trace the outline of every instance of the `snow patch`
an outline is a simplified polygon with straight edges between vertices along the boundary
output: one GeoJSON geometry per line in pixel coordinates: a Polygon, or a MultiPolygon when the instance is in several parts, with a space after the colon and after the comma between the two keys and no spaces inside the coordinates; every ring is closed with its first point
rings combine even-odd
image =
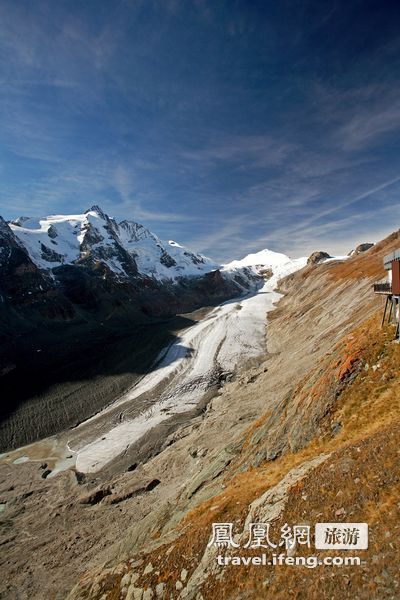
{"type": "Polygon", "coordinates": [[[230,273],[241,269],[248,268],[252,270],[254,274],[261,275],[266,270],[270,269],[272,273],[275,282],[291,273],[304,267],[307,263],[307,257],[292,259],[288,256],[282,253],[275,252],[267,249],[264,249],[257,253],[253,253],[246,256],[240,260],[235,260],[224,265],[222,271],[226,273],[230,273]]]}

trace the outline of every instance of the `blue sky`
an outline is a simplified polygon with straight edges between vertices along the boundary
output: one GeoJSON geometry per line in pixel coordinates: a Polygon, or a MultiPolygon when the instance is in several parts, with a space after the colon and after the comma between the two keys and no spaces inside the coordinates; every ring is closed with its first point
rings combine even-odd
{"type": "Polygon", "coordinates": [[[320,249],[336,253],[348,252],[356,243],[380,239],[400,226],[400,5],[399,1],[249,0],[49,0],[2,0],[0,7],[0,213],[5,217],[81,212],[96,202],[112,216],[140,221],[163,238],[177,240],[223,262],[266,247],[298,256],[320,249]]]}

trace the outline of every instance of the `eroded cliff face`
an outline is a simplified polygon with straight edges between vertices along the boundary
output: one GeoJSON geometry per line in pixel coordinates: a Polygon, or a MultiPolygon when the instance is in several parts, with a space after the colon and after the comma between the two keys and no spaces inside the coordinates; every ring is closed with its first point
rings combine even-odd
{"type": "MultiPolygon", "coordinates": [[[[399,551],[398,528],[399,346],[393,342],[393,328],[380,329],[381,300],[372,293],[371,283],[383,275],[382,256],[400,244],[399,231],[374,247],[345,261],[310,265],[282,281],[279,286],[285,295],[269,318],[267,354],[220,390],[202,413],[168,436],[159,454],[123,473],[110,470],[78,485],[72,472],[61,473],[53,481],[40,479],[40,470],[31,464],[19,465],[18,478],[13,490],[7,488],[6,477],[16,477],[16,465],[1,465],[2,497],[7,503],[7,576],[1,584],[7,598],[17,590],[21,598],[63,597],[70,590],[68,599],[172,598],[212,600],[216,598],[371,598],[396,597],[399,551]],[[370,550],[358,552],[366,562],[359,567],[309,569],[288,567],[219,567],[216,562],[216,551],[208,546],[213,522],[232,522],[238,541],[245,540],[249,521],[272,522],[277,529],[286,524],[341,521],[370,523],[370,550]]],[[[298,547],[295,554],[304,554],[304,548],[298,547]]],[[[318,551],[320,557],[330,552],[318,551]]]]}

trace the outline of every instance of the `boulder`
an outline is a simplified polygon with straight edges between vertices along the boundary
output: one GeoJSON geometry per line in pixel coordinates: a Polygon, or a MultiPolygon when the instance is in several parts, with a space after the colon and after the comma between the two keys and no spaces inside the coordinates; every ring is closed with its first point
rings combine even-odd
{"type": "Polygon", "coordinates": [[[314,251],[309,257],[307,261],[307,265],[314,264],[318,264],[326,260],[327,259],[332,258],[327,252],[321,251],[314,251]]]}
{"type": "Polygon", "coordinates": [[[356,249],[351,252],[350,255],[357,255],[367,251],[368,250],[375,245],[372,243],[362,243],[356,247],[356,249]]]}
{"type": "Polygon", "coordinates": [[[111,494],[111,491],[109,487],[103,488],[97,488],[86,494],[81,496],[80,501],[79,499],[80,504],[85,504],[94,505],[100,502],[107,496],[111,494]]]}

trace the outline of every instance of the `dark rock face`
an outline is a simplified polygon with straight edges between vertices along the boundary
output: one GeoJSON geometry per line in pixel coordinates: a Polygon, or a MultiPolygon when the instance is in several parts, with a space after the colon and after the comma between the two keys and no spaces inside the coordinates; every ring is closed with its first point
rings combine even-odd
{"type": "Polygon", "coordinates": [[[100,235],[98,231],[89,223],[85,228],[85,231],[83,239],[81,243],[81,247],[82,251],[87,252],[91,252],[93,244],[98,244],[104,241],[104,237],[100,235]]]}
{"type": "Polygon", "coordinates": [[[176,261],[165,251],[163,251],[161,256],[160,258],[160,262],[165,266],[168,268],[170,268],[177,265],[176,261]]]}
{"type": "Polygon", "coordinates": [[[363,243],[359,245],[358,245],[355,250],[354,253],[357,255],[361,253],[365,252],[375,245],[372,243],[363,243]]]}
{"type": "Polygon", "coordinates": [[[145,491],[151,491],[157,487],[161,482],[159,479],[154,479],[148,483],[145,488],[145,491]]]}
{"type": "Polygon", "coordinates": [[[81,249],[84,254],[80,262],[94,268],[99,261],[107,262],[114,259],[122,265],[126,275],[134,277],[138,275],[138,269],[134,257],[125,250],[118,241],[118,226],[116,222],[106,215],[99,207],[95,206],[85,212],[96,211],[106,223],[105,229],[113,243],[102,246],[100,243],[104,241],[104,237],[90,223],[86,226],[86,230],[81,245],[81,249]]]}
{"type": "Polygon", "coordinates": [[[48,235],[53,241],[56,237],[57,238],[58,235],[56,227],[53,225],[51,225],[48,230],[48,235]]]}
{"type": "Polygon", "coordinates": [[[327,252],[321,251],[317,251],[313,253],[312,253],[308,259],[307,262],[308,265],[313,264],[317,264],[327,259],[332,258],[327,252]]]}
{"type": "Polygon", "coordinates": [[[102,501],[105,497],[111,494],[111,491],[109,487],[101,487],[86,494],[81,496],[80,501],[81,504],[95,505],[102,501]]]}
{"type": "Polygon", "coordinates": [[[85,213],[96,212],[103,218],[108,218],[108,217],[98,205],[93,205],[93,206],[86,210],[85,213]]]}
{"type": "Polygon", "coordinates": [[[0,294],[1,296],[0,305],[9,302],[15,306],[32,304],[34,300],[48,292],[52,286],[51,278],[40,271],[32,261],[26,251],[21,245],[6,222],[0,216],[0,294]]]}
{"type": "Polygon", "coordinates": [[[125,220],[124,220],[119,223],[117,227],[127,233],[131,241],[137,241],[149,235],[149,233],[143,225],[125,220]]]}
{"type": "Polygon", "coordinates": [[[367,251],[375,245],[372,243],[363,243],[359,245],[355,248],[356,249],[350,251],[348,254],[348,256],[354,256],[358,255],[367,251]]]}
{"type": "Polygon", "coordinates": [[[42,257],[47,261],[51,263],[52,262],[57,263],[62,262],[63,257],[59,254],[53,250],[49,248],[42,243],[41,245],[41,249],[42,257]]]}
{"type": "Polygon", "coordinates": [[[191,259],[191,261],[195,264],[204,264],[205,261],[204,260],[201,256],[196,256],[192,253],[188,252],[184,252],[184,255],[191,259]]]}

